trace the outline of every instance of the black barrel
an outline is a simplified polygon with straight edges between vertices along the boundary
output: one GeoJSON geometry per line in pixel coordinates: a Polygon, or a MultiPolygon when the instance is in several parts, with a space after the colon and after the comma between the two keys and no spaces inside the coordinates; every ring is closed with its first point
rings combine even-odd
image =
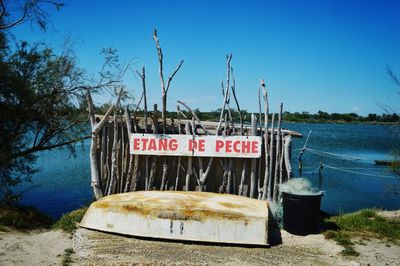
{"type": "Polygon", "coordinates": [[[284,192],[282,192],[283,206],[283,221],[284,229],[290,233],[297,235],[304,235],[311,234],[319,232],[319,225],[318,227],[321,199],[323,193],[321,192],[315,194],[307,195],[295,194],[284,192]]]}

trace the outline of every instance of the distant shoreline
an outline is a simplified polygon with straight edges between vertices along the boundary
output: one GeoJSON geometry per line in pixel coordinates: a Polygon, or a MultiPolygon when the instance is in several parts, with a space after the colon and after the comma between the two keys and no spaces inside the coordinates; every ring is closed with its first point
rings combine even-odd
{"type": "MultiPolygon", "coordinates": [[[[354,124],[377,125],[387,125],[400,126],[400,116],[395,113],[391,114],[370,114],[367,116],[361,116],[354,113],[343,114],[335,113],[330,114],[325,112],[320,112],[316,114],[312,114],[305,112],[300,113],[298,112],[292,113],[287,111],[282,113],[282,121],[288,123],[306,123],[315,124],[319,123],[324,124],[354,124]]],[[[195,109],[194,111],[201,121],[211,121],[218,122],[220,118],[220,110],[210,111],[206,112],[195,109]]],[[[237,123],[241,120],[239,114],[235,109],[231,109],[232,120],[237,123]]],[[[247,123],[250,119],[251,113],[243,109],[241,112],[243,120],[247,123]]],[[[177,120],[177,113],[167,111],[167,116],[177,120]]],[[[136,116],[144,116],[143,111],[139,110],[136,116]]],[[[192,115],[188,112],[182,111],[188,118],[192,115]]],[[[269,121],[272,121],[272,112],[269,115],[269,121]]],[[[260,113],[253,113],[259,118],[260,113]]],[[[263,121],[264,119],[264,113],[261,114],[263,121]]],[[[277,116],[275,116],[275,120],[277,123],[277,116]]]]}
{"type": "Polygon", "coordinates": [[[400,123],[398,122],[371,122],[353,121],[349,121],[351,122],[340,120],[331,121],[313,120],[301,120],[297,121],[291,120],[283,120],[284,123],[300,123],[319,124],[349,124],[368,125],[385,125],[400,126],[400,123]]]}
{"type": "MultiPolygon", "coordinates": [[[[364,125],[383,125],[400,126],[400,122],[372,122],[364,121],[366,122],[360,121],[350,121],[350,122],[342,120],[336,120],[332,121],[328,120],[287,120],[283,119],[282,122],[284,123],[297,124],[295,123],[314,124],[343,124],[364,125]]],[[[208,119],[202,121],[207,121],[218,122],[218,120],[214,119],[208,119]]],[[[248,124],[247,120],[244,124],[248,124]]]]}

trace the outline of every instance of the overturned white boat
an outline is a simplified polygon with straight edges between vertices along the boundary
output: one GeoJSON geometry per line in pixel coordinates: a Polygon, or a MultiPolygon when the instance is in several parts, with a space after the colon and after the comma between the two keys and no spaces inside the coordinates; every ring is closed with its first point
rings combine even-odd
{"type": "Polygon", "coordinates": [[[103,231],[136,236],[182,240],[228,243],[266,245],[268,240],[268,207],[267,202],[229,194],[220,194],[204,192],[145,191],[140,191],[113,195],[105,197],[91,204],[79,226],[83,227],[103,231]]]}

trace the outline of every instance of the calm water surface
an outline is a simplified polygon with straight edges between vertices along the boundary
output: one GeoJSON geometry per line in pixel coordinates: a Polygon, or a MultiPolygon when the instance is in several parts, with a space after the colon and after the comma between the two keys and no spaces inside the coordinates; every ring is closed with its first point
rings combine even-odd
{"type": "MultiPolygon", "coordinates": [[[[294,139],[292,165],[297,176],[298,155],[300,150],[303,146],[308,132],[313,131],[306,147],[313,149],[363,158],[357,161],[326,157],[306,152],[303,158],[303,176],[309,179],[315,187],[319,187],[326,192],[322,201],[322,209],[331,213],[348,212],[369,207],[378,207],[386,209],[400,209],[400,179],[395,177],[388,167],[374,165],[373,160],[382,159],[390,159],[390,153],[396,149],[400,149],[400,127],[392,126],[356,125],[289,123],[283,126],[299,132],[306,136],[302,139],[294,139]],[[321,177],[316,170],[321,162],[327,166],[336,167],[346,171],[342,171],[325,167],[321,177]]],[[[58,150],[41,153],[36,164],[41,170],[32,177],[33,183],[23,185],[20,189],[24,191],[22,203],[32,205],[56,218],[62,214],[83,206],[92,200],[92,190],[90,186],[89,140],[82,145],[77,146],[76,157],[68,156],[66,152],[58,150]]]]}

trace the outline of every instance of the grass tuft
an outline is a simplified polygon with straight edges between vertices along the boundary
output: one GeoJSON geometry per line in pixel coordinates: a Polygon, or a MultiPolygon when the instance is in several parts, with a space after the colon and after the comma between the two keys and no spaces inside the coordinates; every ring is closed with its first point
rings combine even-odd
{"type": "Polygon", "coordinates": [[[336,243],[344,247],[344,248],[341,252],[342,255],[349,256],[358,256],[359,254],[354,248],[354,244],[351,240],[349,234],[345,232],[331,230],[327,230],[329,231],[324,232],[325,238],[334,240],[336,243]]]}
{"type": "Polygon", "coordinates": [[[344,247],[342,254],[349,256],[357,256],[359,255],[354,248],[353,238],[359,238],[364,239],[375,238],[389,241],[395,243],[400,240],[400,219],[395,219],[385,218],[378,215],[377,209],[366,209],[353,213],[335,216],[325,219],[325,222],[334,225],[336,229],[334,230],[328,230],[324,232],[325,238],[335,240],[340,245],[344,247]]]}
{"type": "Polygon", "coordinates": [[[368,238],[372,238],[383,239],[395,242],[400,239],[400,219],[391,219],[382,217],[377,214],[377,210],[373,209],[366,209],[358,212],[336,216],[331,217],[326,221],[334,223],[341,231],[346,231],[352,233],[353,235],[368,238]]]}
{"type": "Polygon", "coordinates": [[[77,228],[76,224],[80,222],[82,219],[85,213],[86,213],[87,207],[84,207],[63,215],[52,227],[54,229],[60,229],[66,232],[72,232],[77,228]]]}
{"type": "Polygon", "coordinates": [[[64,250],[64,254],[63,258],[62,263],[63,266],[67,266],[71,264],[73,262],[72,258],[72,254],[74,254],[75,253],[73,249],[72,248],[68,248],[64,250]]]}

